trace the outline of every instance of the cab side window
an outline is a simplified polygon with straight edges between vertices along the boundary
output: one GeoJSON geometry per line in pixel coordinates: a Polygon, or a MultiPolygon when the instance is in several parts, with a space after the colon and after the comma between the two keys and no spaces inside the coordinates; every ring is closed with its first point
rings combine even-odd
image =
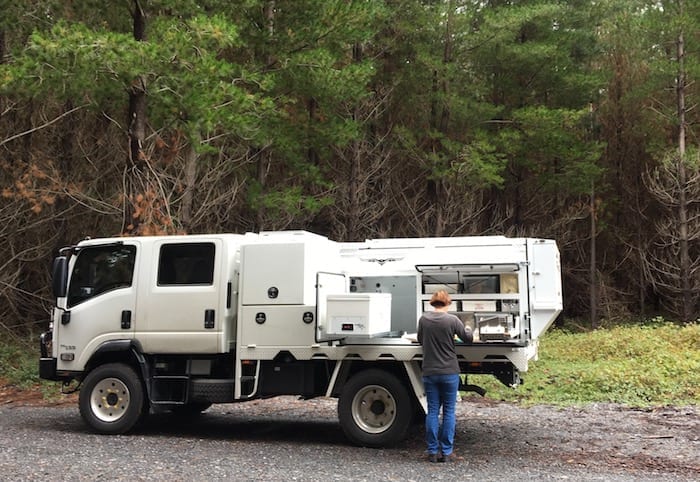
{"type": "Polygon", "coordinates": [[[67,301],[69,308],[101,294],[116,289],[130,287],[133,281],[136,251],[136,247],[131,245],[108,245],[82,248],[77,254],[77,258],[71,275],[67,301]]]}
{"type": "Polygon", "coordinates": [[[158,286],[197,285],[213,285],[214,269],[215,247],[213,243],[182,243],[180,244],[167,244],[162,246],[160,250],[157,282],[158,286]]]}

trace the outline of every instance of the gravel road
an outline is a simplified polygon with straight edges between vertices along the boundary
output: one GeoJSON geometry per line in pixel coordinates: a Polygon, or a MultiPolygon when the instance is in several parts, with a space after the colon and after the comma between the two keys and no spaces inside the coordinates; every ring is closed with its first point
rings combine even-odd
{"type": "Polygon", "coordinates": [[[187,421],[163,414],[151,416],[138,432],[123,436],[101,436],[90,433],[82,422],[75,405],[52,407],[19,406],[9,403],[0,406],[0,480],[167,480],[404,481],[466,480],[491,481],[550,480],[603,481],[700,481],[700,410],[696,407],[631,410],[610,404],[562,409],[546,406],[525,407],[479,399],[466,400],[459,404],[455,463],[433,465],[425,461],[421,427],[415,427],[406,441],[396,448],[379,450],[349,446],[336,419],[336,401],[327,399],[301,401],[289,396],[269,400],[214,406],[198,418],[187,421]]]}

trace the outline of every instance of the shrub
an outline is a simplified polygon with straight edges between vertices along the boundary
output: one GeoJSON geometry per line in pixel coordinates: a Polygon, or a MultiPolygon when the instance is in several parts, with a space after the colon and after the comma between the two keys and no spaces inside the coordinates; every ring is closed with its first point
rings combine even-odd
{"type": "Polygon", "coordinates": [[[509,389],[488,376],[470,376],[470,383],[483,384],[491,398],[521,402],[526,404],[547,403],[566,405],[600,402],[620,403],[633,407],[656,405],[675,405],[698,404],[700,400],[700,324],[681,326],[664,323],[656,325],[621,326],[584,333],[573,333],[555,329],[545,334],[540,343],[540,360],[530,363],[530,370],[524,375],[525,383],[516,390],[509,389]]]}

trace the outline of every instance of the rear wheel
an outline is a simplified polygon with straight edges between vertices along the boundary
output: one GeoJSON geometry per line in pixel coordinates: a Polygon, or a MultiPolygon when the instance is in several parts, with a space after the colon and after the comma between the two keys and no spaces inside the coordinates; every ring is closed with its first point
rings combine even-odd
{"type": "Polygon", "coordinates": [[[338,405],[339,421],[344,432],[349,439],[356,444],[371,447],[383,447],[396,444],[404,438],[410,425],[413,414],[413,405],[410,394],[402,382],[395,375],[382,370],[372,369],[357,373],[343,386],[338,405]]]}
{"type": "Polygon", "coordinates": [[[140,378],[130,366],[120,363],[113,363],[100,366],[89,373],[83,382],[79,396],[79,405],[82,418],[89,426],[99,433],[112,434],[120,434],[131,430],[137,423],[144,413],[145,408],[143,387],[140,378]]]}

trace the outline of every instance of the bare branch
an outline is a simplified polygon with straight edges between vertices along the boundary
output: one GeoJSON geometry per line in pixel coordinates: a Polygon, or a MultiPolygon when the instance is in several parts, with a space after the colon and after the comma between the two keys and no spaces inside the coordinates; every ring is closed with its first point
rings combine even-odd
{"type": "Polygon", "coordinates": [[[17,134],[10,137],[0,142],[0,147],[12,141],[37,131],[45,128],[57,122],[63,118],[71,114],[76,111],[80,110],[88,106],[90,104],[84,104],[84,105],[76,107],[65,112],[51,120],[41,125],[17,134]]]}

